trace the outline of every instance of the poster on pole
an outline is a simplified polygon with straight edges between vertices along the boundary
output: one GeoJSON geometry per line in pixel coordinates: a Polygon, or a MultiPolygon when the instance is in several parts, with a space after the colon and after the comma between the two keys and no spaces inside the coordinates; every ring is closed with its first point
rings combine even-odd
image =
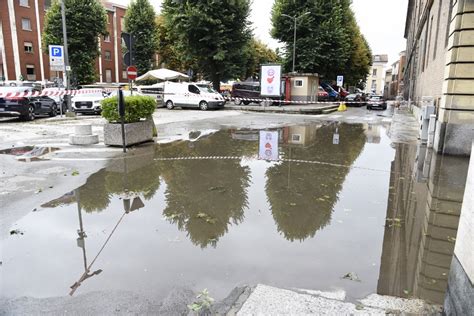
{"type": "Polygon", "coordinates": [[[278,131],[260,131],[259,144],[259,159],[273,161],[279,161],[278,135],[278,131]]]}
{"type": "Polygon", "coordinates": [[[53,71],[64,71],[64,47],[60,45],[49,45],[49,58],[50,70],[53,71]]]}
{"type": "Polygon", "coordinates": [[[280,64],[267,64],[261,65],[260,88],[260,93],[262,97],[281,97],[281,80],[282,68],[280,64]]]}
{"type": "Polygon", "coordinates": [[[340,75],[338,76],[337,77],[337,85],[338,87],[342,87],[343,85],[344,80],[344,76],[340,75]]]}

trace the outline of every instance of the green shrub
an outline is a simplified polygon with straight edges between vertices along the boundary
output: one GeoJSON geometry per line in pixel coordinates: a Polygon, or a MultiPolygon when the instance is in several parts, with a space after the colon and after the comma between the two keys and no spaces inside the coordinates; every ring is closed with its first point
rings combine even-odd
{"type": "MultiPolygon", "coordinates": [[[[125,99],[125,123],[131,123],[140,121],[140,119],[145,119],[149,117],[154,113],[156,106],[156,101],[153,97],[145,96],[126,96],[125,99]]],[[[118,101],[117,97],[111,97],[105,99],[101,102],[102,108],[102,115],[108,122],[113,123],[120,122],[120,116],[118,110],[118,101]]]]}

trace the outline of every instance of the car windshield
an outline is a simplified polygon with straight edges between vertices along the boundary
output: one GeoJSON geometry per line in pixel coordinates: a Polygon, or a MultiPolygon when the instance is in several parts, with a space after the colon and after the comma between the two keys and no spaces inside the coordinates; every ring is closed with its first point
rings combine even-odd
{"type": "Polygon", "coordinates": [[[199,90],[204,93],[217,93],[213,88],[209,87],[199,86],[199,90]]]}

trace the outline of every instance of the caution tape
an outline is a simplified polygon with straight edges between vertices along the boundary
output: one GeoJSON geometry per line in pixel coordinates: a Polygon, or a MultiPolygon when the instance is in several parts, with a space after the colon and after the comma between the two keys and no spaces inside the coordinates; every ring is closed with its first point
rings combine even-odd
{"type": "Polygon", "coordinates": [[[36,91],[2,92],[0,90],[0,97],[7,98],[12,97],[10,98],[17,97],[27,97],[50,96],[59,96],[72,95],[72,96],[84,94],[99,94],[103,92],[111,92],[117,89],[113,89],[107,88],[109,89],[91,89],[69,90],[50,90],[46,89],[42,91],[36,91]]]}

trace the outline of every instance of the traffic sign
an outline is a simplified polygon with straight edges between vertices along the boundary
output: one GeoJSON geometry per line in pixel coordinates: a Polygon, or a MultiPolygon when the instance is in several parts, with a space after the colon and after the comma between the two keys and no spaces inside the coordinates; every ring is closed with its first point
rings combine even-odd
{"type": "Polygon", "coordinates": [[[337,76],[337,85],[338,87],[342,87],[343,86],[344,76],[337,76]]]}
{"type": "Polygon", "coordinates": [[[49,45],[49,59],[50,67],[52,71],[64,71],[64,47],[59,45],[49,45]]]}
{"type": "Polygon", "coordinates": [[[137,77],[137,68],[134,66],[131,66],[127,67],[127,76],[129,80],[135,80],[137,77]]]}

